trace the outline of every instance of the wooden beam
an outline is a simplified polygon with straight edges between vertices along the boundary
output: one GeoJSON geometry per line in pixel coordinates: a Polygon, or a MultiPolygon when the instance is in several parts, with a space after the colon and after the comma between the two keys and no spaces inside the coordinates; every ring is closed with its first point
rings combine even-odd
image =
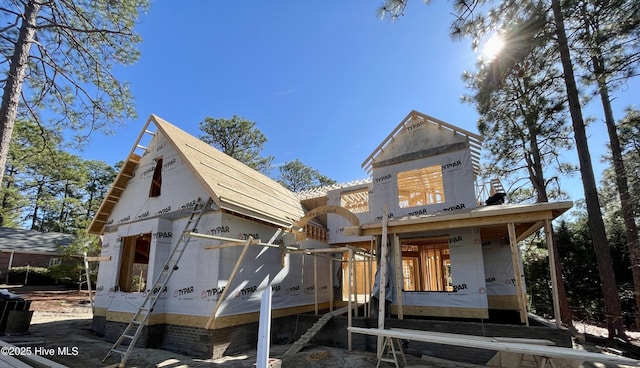
{"type": "Polygon", "coordinates": [[[516,241],[519,242],[525,239],[537,231],[544,226],[544,221],[537,221],[530,226],[525,230],[518,235],[516,241]]]}
{"type": "Polygon", "coordinates": [[[402,296],[403,282],[403,277],[402,258],[401,245],[399,237],[397,234],[394,234],[393,239],[393,246],[395,262],[396,278],[396,285],[395,291],[396,295],[397,315],[399,320],[403,320],[403,300],[402,296]]]}
{"type": "Polygon", "coordinates": [[[222,293],[217,301],[215,306],[205,326],[205,329],[209,329],[214,326],[217,311],[224,300],[228,292],[232,285],[232,282],[240,266],[253,239],[252,237],[249,237],[239,257],[238,258],[224,289],[222,293]]]}
{"type": "MultiPolygon", "coordinates": [[[[483,216],[475,213],[473,217],[468,214],[448,215],[435,215],[431,217],[420,217],[413,219],[392,220],[388,225],[388,231],[394,233],[400,234],[409,232],[439,230],[453,229],[467,227],[479,227],[491,225],[514,223],[529,223],[546,219],[553,219],[552,213],[549,209],[545,211],[539,211],[523,213],[507,213],[499,215],[491,215],[483,216]]],[[[381,227],[374,225],[364,225],[360,227],[360,236],[381,235],[381,227]]]]}
{"type": "Polygon", "coordinates": [[[632,366],[640,366],[640,361],[624,357],[584,351],[571,348],[524,343],[493,341],[485,341],[474,336],[464,335],[445,336],[431,335],[429,331],[407,330],[398,331],[394,329],[390,330],[355,327],[348,327],[350,332],[383,337],[386,336],[393,338],[434,343],[439,344],[458,346],[496,351],[504,351],[543,357],[549,357],[565,359],[569,359],[582,362],[584,361],[608,363],[609,364],[620,364],[632,366]]]}
{"type": "Polygon", "coordinates": [[[110,256],[87,256],[86,255],[85,260],[90,262],[97,261],[109,261],[113,258],[110,256]]]}
{"type": "MultiPolygon", "coordinates": [[[[488,319],[489,317],[488,308],[453,307],[431,306],[404,305],[403,306],[403,314],[410,316],[444,317],[463,318],[488,319]]],[[[397,314],[397,307],[395,304],[390,306],[391,314],[397,314]]]]}
{"type": "Polygon", "coordinates": [[[329,311],[331,312],[333,311],[334,297],[334,287],[333,272],[334,260],[330,258],[329,263],[329,311]]]}
{"type": "Polygon", "coordinates": [[[314,297],[315,315],[318,315],[318,276],[317,261],[317,257],[315,256],[313,257],[314,277],[314,297]]]}
{"type": "MultiPolygon", "coordinates": [[[[351,266],[353,259],[353,252],[350,248],[348,251],[348,266],[347,264],[348,275],[348,328],[352,326],[352,277],[350,264],[351,266]]],[[[348,331],[348,351],[352,351],[352,335],[348,331]]]]}
{"type": "Polygon", "coordinates": [[[559,298],[558,291],[558,286],[556,270],[556,261],[554,249],[555,245],[553,241],[553,231],[551,221],[546,220],[544,225],[545,231],[545,236],[547,244],[549,261],[550,274],[552,286],[552,297],[555,321],[558,328],[562,328],[562,320],[560,310],[559,298]]]}
{"type": "MultiPolygon", "coordinates": [[[[382,229],[381,248],[379,260],[379,276],[378,280],[379,284],[378,305],[378,329],[384,329],[385,316],[386,292],[387,268],[387,256],[388,248],[387,250],[388,242],[387,236],[388,212],[388,208],[385,202],[382,223],[382,229]]],[[[377,343],[377,356],[379,359],[382,355],[383,349],[383,337],[379,335],[377,343]]]]}
{"type": "MultiPolygon", "coordinates": [[[[231,247],[240,246],[244,245],[242,243],[234,242],[227,242],[225,243],[217,244],[205,246],[204,249],[207,250],[224,248],[231,247]]],[[[254,239],[250,241],[249,245],[261,245],[260,243],[260,239],[254,239]]]]}
{"type": "Polygon", "coordinates": [[[521,322],[526,324],[527,326],[529,325],[527,317],[525,294],[525,292],[523,289],[522,272],[520,268],[520,260],[517,240],[515,232],[515,227],[513,223],[509,223],[508,226],[509,237],[509,241],[511,252],[514,271],[514,276],[516,284],[518,299],[518,303],[520,315],[521,322]]]}

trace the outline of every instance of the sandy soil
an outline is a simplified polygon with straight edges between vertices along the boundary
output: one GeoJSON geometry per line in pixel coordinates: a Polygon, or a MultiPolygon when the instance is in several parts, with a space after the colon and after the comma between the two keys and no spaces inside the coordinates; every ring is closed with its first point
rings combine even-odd
{"type": "MultiPolygon", "coordinates": [[[[0,336],[0,339],[19,347],[46,352],[44,357],[67,366],[80,368],[112,366],[119,361],[119,356],[111,357],[103,364],[102,360],[113,345],[94,335],[90,331],[92,314],[87,291],[61,290],[57,288],[40,289],[22,288],[10,288],[0,285],[0,289],[6,288],[32,301],[30,310],[34,311],[28,335],[0,336]]],[[[129,359],[126,367],[158,367],[169,368],[198,367],[253,367],[256,361],[256,351],[248,351],[241,355],[212,360],[199,359],[159,349],[142,349],[136,348],[129,359]]],[[[304,350],[282,362],[282,367],[371,367],[376,365],[377,361],[374,353],[344,351],[323,346],[307,346],[304,350]]],[[[446,361],[426,362],[412,356],[407,356],[408,366],[417,367],[469,367],[473,366],[446,361]]],[[[606,337],[606,330],[595,326],[577,323],[576,328],[580,333],[597,337],[606,337]]],[[[270,357],[280,357],[291,345],[273,345],[270,349],[270,357]]],[[[640,333],[632,331],[629,335],[637,346],[640,339],[640,333]]],[[[382,367],[393,367],[392,363],[383,363],[382,367]]],[[[594,365],[584,365],[590,367],[594,365]]]]}
{"type": "MultiPolygon", "coordinates": [[[[87,291],[50,289],[46,290],[37,290],[13,287],[8,289],[32,301],[30,310],[34,311],[28,335],[0,336],[0,339],[19,347],[54,353],[44,357],[70,367],[84,368],[112,366],[119,362],[119,356],[110,357],[104,364],[102,360],[113,345],[90,332],[92,314],[87,291]]],[[[165,368],[202,367],[254,367],[256,360],[256,351],[249,351],[237,356],[230,356],[215,360],[195,358],[159,349],[143,349],[135,348],[127,363],[127,367],[161,367],[165,368]]],[[[282,367],[306,367],[310,368],[329,367],[371,367],[376,365],[377,361],[374,354],[362,352],[352,352],[321,346],[308,346],[301,352],[282,361],[282,367]]],[[[291,345],[275,345],[270,348],[270,357],[280,357],[291,345]]],[[[415,357],[407,356],[408,362],[415,367],[431,367],[415,357]]],[[[9,287],[0,285],[0,289],[9,287]]]]}

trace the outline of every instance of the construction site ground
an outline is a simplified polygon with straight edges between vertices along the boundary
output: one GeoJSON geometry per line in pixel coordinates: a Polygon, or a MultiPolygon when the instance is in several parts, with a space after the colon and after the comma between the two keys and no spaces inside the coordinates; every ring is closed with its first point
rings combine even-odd
{"type": "MultiPolygon", "coordinates": [[[[1,340],[19,347],[29,347],[29,352],[34,352],[36,347],[43,348],[37,351],[49,352],[46,358],[69,367],[87,368],[113,366],[119,357],[112,357],[103,364],[102,360],[113,344],[93,334],[90,329],[92,315],[87,291],[70,290],[54,287],[23,287],[0,285],[0,289],[6,289],[32,301],[30,310],[34,311],[28,333],[14,336],[0,336],[1,340]]],[[[248,351],[238,355],[224,357],[216,360],[191,357],[164,350],[135,348],[127,363],[127,367],[145,367],[179,368],[186,367],[254,367],[256,362],[256,350],[248,351]]],[[[309,344],[304,350],[287,358],[280,362],[282,367],[374,367],[377,363],[376,355],[372,353],[346,350],[309,344]]],[[[413,367],[480,367],[474,365],[438,360],[426,361],[414,356],[406,355],[408,366],[413,367]]],[[[270,357],[279,357],[292,345],[272,345],[270,349],[270,357]]],[[[593,336],[603,334],[602,330],[586,325],[580,325],[577,330],[593,336]]],[[[393,367],[395,364],[383,362],[382,367],[393,367]]],[[[605,367],[602,365],[591,365],[585,364],[584,367],[605,367]]],[[[632,334],[632,338],[640,338],[640,334],[632,334]]]]}

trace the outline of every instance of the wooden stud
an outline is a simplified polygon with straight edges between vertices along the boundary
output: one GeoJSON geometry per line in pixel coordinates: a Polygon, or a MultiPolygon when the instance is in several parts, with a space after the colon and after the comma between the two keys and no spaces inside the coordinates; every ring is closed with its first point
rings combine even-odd
{"type": "Polygon", "coordinates": [[[521,322],[526,324],[528,326],[528,321],[526,309],[526,296],[522,280],[523,275],[520,266],[520,262],[518,245],[515,231],[515,227],[513,223],[509,223],[508,226],[509,238],[509,242],[511,250],[512,260],[514,271],[514,276],[516,284],[516,287],[518,298],[519,309],[521,322]]]}
{"type": "Polygon", "coordinates": [[[240,255],[237,260],[235,265],[224,289],[216,303],[216,304],[205,326],[206,329],[210,329],[214,325],[216,316],[215,315],[221,304],[224,300],[229,289],[231,288],[233,280],[240,266],[253,239],[252,237],[249,237],[240,255]]]}
{"type": "Polygon", "coordinates": [[[556,270],[556,262],[554,250],[555,245],[553,241],[552,225],[550,220],[545,220],[544,228],[545,230],[545,236],[547,244],[549,261],[550,274],[552,286],[552,293],[554,314],[557,327],[560,328],[562,327],[562,319],[560,313],[560,308],[558,290],[558,286],[556,270]]]}
{"type": "MultiPolygon", "coordinates": [[[[348,315],[348,326],[351,327],[352,325],[352,279],[351,268],[349,265],[352,261],[353,257],[353,250],[349,249],[348,252],[348,267],[347,266],[348,274],[348,310],[349,308],[348,315]]],[[[350,332],[348,332],[348,351],[352,351],[352,336],[350,332]]]]}
{"type": "Polygon", "coordinates": [[[113,258],[110,256],[86,256],[85,259],[90,262],[97,261],[109,261],[113,258]]]}
{"type": "MultiPolygon", "coordinates": [[[[380,265],[379,270],[379,283],[378,306],[378,329],[384,329],[385,322],[386,290],[387,268],[387,247],[388,243],[387,234],[388,212],[388,207],[385,202],[382,223],[382,229],[381,250],[379,260],[380,265]]],[[[377,342],[377,357],[380,358],[382,353],[383,343],[383,339],[380,335],[377,342]]]]}
{"type": "Polygon", "coordinates": [[[401,245],[399,237],[396,233],[393,236],[393,248],[396,261],[395,267],[396,271],[396,285],[395,291],[396,295],[397,315],[399,320],[403,320],[403,312],[402,283],[403,279],[402,266],[402,258],[401,245]]]}

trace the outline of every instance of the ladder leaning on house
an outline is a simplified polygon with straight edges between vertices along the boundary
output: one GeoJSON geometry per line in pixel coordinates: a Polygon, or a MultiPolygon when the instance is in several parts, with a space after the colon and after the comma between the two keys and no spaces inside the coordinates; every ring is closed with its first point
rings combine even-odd
{"type": "Polygon", "coordinates": [[[174,271],[179,268],[178,264],[190,240],[189,232],[194,232],[203,214],[205,209],[211,206],[213,201],[210,197],[206,203],[202,204],[201,199],[198,198],[179,240],[171,251],[169,256],[160,273],[147,293],[146,297],[128,325],[109,351],[103,360],[103,363],[114,353],[122,355],[121,361],[117,367],[124,367],[126,362],[133,350],[134,346],[151,314],[155,305],[162,293],[174,271]]]}

